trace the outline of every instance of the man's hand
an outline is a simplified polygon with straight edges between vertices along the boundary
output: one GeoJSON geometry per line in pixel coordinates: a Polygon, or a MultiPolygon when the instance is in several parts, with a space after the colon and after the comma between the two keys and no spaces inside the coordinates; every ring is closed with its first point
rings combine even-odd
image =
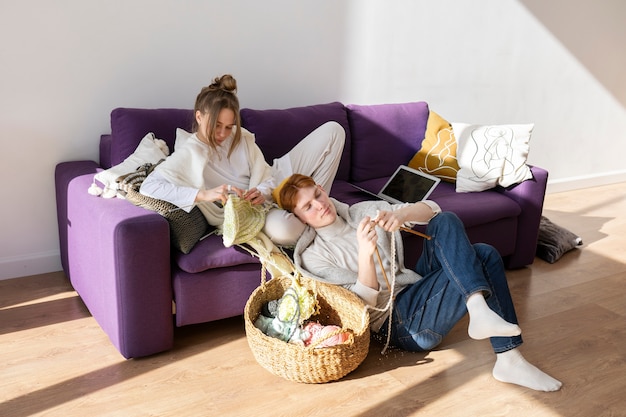
{"type": "Polygon", "coordinates": [[[359,256],[363,255],[365,257],[371,257],[374,253],[376,249],[377,241],[377,233],[375,229],[375,224],[370,217],[366,217],[362,219],[357,228],[357,240],[359,248],[359,256]]]}
{"type": "Polygon", "coordinates": [[[379,288],[373,256],[377,248],[377,233],[375,229],[375,224],[370,217],[365,217],[359,224],[356,231],[358,246],[358,280],[364,285],[373,289],[378,290],[379,288]]]}
{"type": "Polygon", "coordinates": [[[398,230],[403,225],[405,221],[400,210],[396,211],[379,211],[376,216],[373,220],[376,224],[384,230],[388,232],[394,232],[398,230]]]}

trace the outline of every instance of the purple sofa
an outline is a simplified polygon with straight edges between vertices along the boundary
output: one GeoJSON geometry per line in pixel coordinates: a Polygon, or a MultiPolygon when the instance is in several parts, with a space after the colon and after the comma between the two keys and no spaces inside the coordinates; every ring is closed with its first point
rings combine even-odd
{"type": "MultiPolygon", "coordinates": [[[[170,246],[169,223],[159,214],[136,206],[122,199],[104,199],[87,193],[95,173],[120,163],[133,152],[146,133],[151,132],[168,143],[172,151],[177,126],[190,130],[193,111],[181,109],[138,109],[118,108],[111,112],[111,133],[100,137],[100,161],[74,161],[57,164],[55,176],[61,257],[64,271],[93,316],[125,358],[146,356],[172,348],[174,327],[217,320],[242,314],[247,299],[260,282],[260,263],[238,247],[224,248],[219,236],[213,235],[201,241],[186,255],[170,246]]],[[[269,162],[290,150],[296,142],[325,121],[335,120],[346,129],[346,144],[337,176],[331,192],[332,196],[349,204],[368,198],[348,184],[348,180],[370,190],[379,189],[399,164],[407,164],[418,149],[424,137],[429,110],[425,102],[373,105],[345,105],[336,102],[281,110],[241,109],[242,125],[252,132],[269,162]]],[[[532,167],[534,178],[509,189],[498,188],[478,193],[456,193],[453,184],[442,182],[431,196],[444,210],[453,211],[461,218],[472,241],[489,243],[497,248],[508,268],[518,268],[533,263],[548,173],[541,168],[532,167]]],[[[408,234],[405,239],[408,266],[417,262],[422,243],[419,237],[408,234]]]]}

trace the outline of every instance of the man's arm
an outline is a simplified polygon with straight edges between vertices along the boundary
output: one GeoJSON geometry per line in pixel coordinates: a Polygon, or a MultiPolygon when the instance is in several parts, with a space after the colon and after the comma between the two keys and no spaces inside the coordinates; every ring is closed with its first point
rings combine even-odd
{"type": "Polygon", "coordinates": [[[392,211],[380,211],[375,219],[377,225],[387,231],[396,231],[402,226],[407,223],[427,224],[433,217],[441,211],[440,207],[434,201],[428,200],[417,202],[417,203],[406,205],[392,211]]]}

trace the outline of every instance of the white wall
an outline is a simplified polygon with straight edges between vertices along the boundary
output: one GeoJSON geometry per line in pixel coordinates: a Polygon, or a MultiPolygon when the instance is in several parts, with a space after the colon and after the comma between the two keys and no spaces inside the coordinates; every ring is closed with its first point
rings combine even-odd
{"type": "Polygon", "coordinates": [[[557,191],[626,179],[621,157],[625,152],[626,113],[624,84],[619,82],[625,61],[616,60],[625,36],[620,25],[606,23],[625,13],[626,5],[616,0],[595,1],[590,47],[579,47],[580,22],[589,18],[587,1],[551,2],[504,0],[390,0],[244,1],[215,2],[203,0],[111,0],[104,2],[77,0],[29,0],[22,2],[3,2],[0,6],[0,114],[0,170],[3,180],[3,203],[0,207],[0,279],[60,270],[53,175],[57,162],[78,159],[97,159],[99,134],[109,132],[109,113],[114,107],[191,107],[198,90],[213,77],[230,71],[238,80],[242,107],[280,108],[334,101],[361,104],[426,100],[434,110],[449,120],[488,123],[535,122],[529,161],[550,170],[550,190],[557,191]]]}

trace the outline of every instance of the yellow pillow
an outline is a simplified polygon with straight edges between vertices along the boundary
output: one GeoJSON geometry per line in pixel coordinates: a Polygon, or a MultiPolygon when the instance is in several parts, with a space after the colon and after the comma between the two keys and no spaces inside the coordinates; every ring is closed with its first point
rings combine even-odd
{"type": "Polygon", "coordinates": [[[459,167],[456,154],[457,150],[457,143],[450,123],[431,110],[428,118],[425,136],[420,149],[413,157],[408,165],[413,168],[438,177],[445,181],[455,183],[459,167]]]}

